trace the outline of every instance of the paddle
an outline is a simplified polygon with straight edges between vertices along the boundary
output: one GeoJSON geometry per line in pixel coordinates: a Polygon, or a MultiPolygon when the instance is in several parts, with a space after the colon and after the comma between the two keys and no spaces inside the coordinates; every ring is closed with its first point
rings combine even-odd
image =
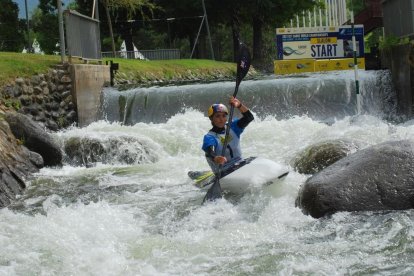
{"type": "MultiPolygon", "coordinates": [[[[239,51],[237,65],[237,70],[235,92],[234,90],[233,97],[235,98],[238,92],[239,86],[242,80],[246,75],[249,70],[251,62],[251,59],[249,51],[246,45],[239,41],[239,51]]],[[[214,184],[211,186],[203,200],[203,204],[206,201],[213,201],[217,199],[222,198],[222,192],[220,184],[220,180],[222,165],[219,165],[218,172],[217,171],[214,184]]],[[[220,156],[225,156],[225,151],[227,146],[229,133],[230,129],[230,124],[231,124],[234,111],[234,106],[231,105],[228,122],[228,125],[226,129],[224,143],[222,151],[220,156]]]]}

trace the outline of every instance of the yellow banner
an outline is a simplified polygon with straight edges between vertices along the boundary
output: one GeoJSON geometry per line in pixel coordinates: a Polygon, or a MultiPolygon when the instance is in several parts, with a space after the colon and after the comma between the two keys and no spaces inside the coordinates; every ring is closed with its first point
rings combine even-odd
{"type": "MultiPolygon", "coordinates": [[[[346,59],[342,59],[320,60],[316,60],[315,65],[315,72],[321,71],[325,71],[346,70],[353,70],[354,68],[354,59],[352,58],[347,58],[346,59]]],[[[365,69],[365,59],[363,58],[359,58],[357,59],[358,65],[358,69],[365,69]]]]}
{"type": "Polygon", "coordinates": [[[279,75],[288,74],[298,73],[309,72],[314,72],[315,59],[302,59],[300,60],[278,60],[274,61],[274,66],[275,74],[279,75]]]}
{"type": "Polygon", "coordinates": [[[310,39],[310,44],[337,44],[337,37],[315,37],[310,39]]]}
{"type": "MultiPolygon", "coordinates": [[[[347,58],[345,59],[326,59],[318,60],[312,59],[290,60],[274,60],[274,70],[276,75],[292,74],[296,73],[313,72],[327,71],[342,70],[354,70],[354,58],[347,58]]],[[[365,69],[365,58],[357,58],[358,65],[358,69],[365,69]]]]}

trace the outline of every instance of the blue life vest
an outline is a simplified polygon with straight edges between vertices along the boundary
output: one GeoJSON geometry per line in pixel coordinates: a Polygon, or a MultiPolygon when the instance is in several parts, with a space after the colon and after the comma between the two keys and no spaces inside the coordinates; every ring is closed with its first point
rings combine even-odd
{"type": "MultiPolygon", "coordinates": [[[[231,127],[229,133],[227,147],[224,155],[228,161],[223,165],[223,170],[233,165],[242,159],[242,155],[240,145],[240,136],[244,129],[237,126],[238,118],[232,122],[231,127]]],[[[221,133],[217,133],[213,131],[209,131],[204,137],[202,149],[205,150],[211,146],[213,146],[216,155],[221,155],[224,143],[225,135],[225,130],[221,133]]],[[[207,161],[213,172],[217,172],[219,165],[214,162],[210,157],[206,157],[207,161]]]]}

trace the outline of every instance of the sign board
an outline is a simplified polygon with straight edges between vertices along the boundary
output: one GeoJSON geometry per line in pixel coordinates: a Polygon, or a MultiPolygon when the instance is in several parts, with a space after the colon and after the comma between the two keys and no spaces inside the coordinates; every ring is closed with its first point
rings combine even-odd
{"type": "MultiPolygon", "coordinates": [[[[327,70],[341,70],[354,69],[348,66],[348,59],[353,57],[353,52],[352,39],[353,33],[352,26],[345,25],[343,26],[321,27],[281,28],[276,29],[276,36],[277,58],[275,62],[275,74],[283,74],[294,73],[295,71],[304,72],[324,71],[327,70]],[[325,60],[325,63],[317,63],[321,60],[325,60]],[[284,67],[288,71],[279,70],[284,67]],[[313,67],[309,59],[313,61],[313,67]],[[308,60],[305,62],[301,61],[308,60]],[[287,62],[292,61],[293,63],[287,62]]],[[[364,55],[364,30],[363,25],[355,25],[354,32],[356,43],[356,51],[359,68],[365,68],[364,55]]]]}

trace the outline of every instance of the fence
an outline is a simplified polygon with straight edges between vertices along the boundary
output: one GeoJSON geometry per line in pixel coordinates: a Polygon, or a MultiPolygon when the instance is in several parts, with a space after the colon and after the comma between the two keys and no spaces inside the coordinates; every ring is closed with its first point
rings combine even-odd
{"type": "Polygon", "coordinates": [[[79,57],[87,59],[101,59],[100,36],[99,21],[84,15],[72,10],[66,10],[64,13],[65,17],[66,35],[67,47],[68,55],[74,57],[79,57]]]}
{"type": "MultiPolygon", "coordinates": [[[[155,50],[151,50],[129,51],[119,51],[115,52],[115,57],[122,58],[132,59],[155,60],[181,59],[180,58],[180,50],[178,49],[159,49],[155,50]]],[[[102,58],[114,58],[114,56],[112,52],[102,52],[102,58]]]]}

